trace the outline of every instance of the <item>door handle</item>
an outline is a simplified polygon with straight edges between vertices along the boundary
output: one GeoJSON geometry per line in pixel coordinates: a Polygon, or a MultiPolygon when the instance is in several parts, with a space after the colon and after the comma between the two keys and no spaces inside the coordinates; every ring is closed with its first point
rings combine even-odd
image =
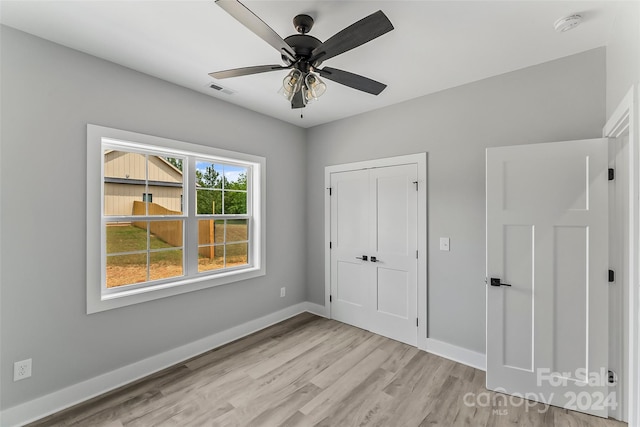
{"type": "Polygon", "coordinates": [[[371,255],[370,261],[375,263],[376,262],[381,262],[376,258],[378,257],[372,256],[371,255]]]}
{"type": "Polygon", "coordinates": [[[366,261],[368,260],[368,256],[366,255],[361,256],[363,257],[357,257],[355,258],[361,260],[366,261]]]}
{"type": "Polygon", "coordinates": [[[503,283],[501,283],[501,279],[499,278],[491,278],[490,281],[490,285],[493,286],[499,287],[500,286],[507,286],[511,287],[511,284],[503,283]]]}

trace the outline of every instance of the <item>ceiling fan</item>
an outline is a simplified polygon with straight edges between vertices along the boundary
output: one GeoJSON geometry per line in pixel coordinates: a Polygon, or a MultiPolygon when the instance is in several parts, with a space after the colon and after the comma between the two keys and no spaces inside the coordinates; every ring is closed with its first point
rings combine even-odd
{"type": "Polygon", "coordinates": [[[249,9],[237,0],[216,0],[217,4],[242,24],[280,52],[284,65],[261,65],[213,72],[208,75],[216,79],[222,79],[287,69],[292,69],[284,80],[281,92],[291,103],[292,108],[304,108],[306,104],[322,95],[327,87],[318,76],[370,94],[377,95],[385,89],[386,85],[363,76],[338,69],[329,67],[319,68],[324,61],[362,45],[394,29],[390,21],[382,11],[378,11],[360,20],[338,32],[324,42],[307,34],[315,23],[312,17],[304,14],[298,15],[293,19],[294,26],[298,33],[282,39],[277,33],[249,9]]]}

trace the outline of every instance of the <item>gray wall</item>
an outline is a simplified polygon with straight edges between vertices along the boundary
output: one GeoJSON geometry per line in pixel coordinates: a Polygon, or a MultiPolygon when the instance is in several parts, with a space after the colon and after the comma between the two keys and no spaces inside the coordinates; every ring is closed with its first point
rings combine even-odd
{"type": "Polygon", "coordinates": [[[640,77],[640,2],[634,1],[625,1],[620,3],[607,45],[606,60],[607,81],[606,86],[607,119],[612,114],[632,85],[638,85],[640,77]]]}
{"type": "Polygon", "coordinates": [[[308,235],[307,272],[308,300],[320,304],[324,304],[324,275],[322,259],[324,254],[323,215],[324,167],[330,165],[428,151],[428,328],[430,337],[462,347],[485,353],[485,148],[490,147],[599,137],[605,120],[605,48],[600,48],[455,88],[354,117],[309,129],[307,137],[307,188],[308,235]],[[451,252],[439,252],[439,237],[451,237],[451,252]]]}
{"type": "Polygon", "coordinates": [[[0,249],[1,271],[1,408],[6,408],[221,331],[305,300],[305,155],[305,130],[25,34],[3,26],[1,30],[1,132],[0,189],[2,212],[0,225],[2,236],[0,249]],[[87,316],[85,312],[86,148],[86,123],[97,124],[267,157],[267,276],[257,279],[190,293],[87,316]],[[33,378],[13,383],[13,361],[33,358],[33,378]],[[287,286],[287,297],[279,298],[279,287],[287,286]]]}

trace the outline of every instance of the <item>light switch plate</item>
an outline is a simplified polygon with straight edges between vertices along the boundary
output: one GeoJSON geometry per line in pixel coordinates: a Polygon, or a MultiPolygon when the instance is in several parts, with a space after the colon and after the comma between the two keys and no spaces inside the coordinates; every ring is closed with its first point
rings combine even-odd
{"type": "Polygon", "coordinates": [[[440,250],[443,251],[449,251],[450,249],[450,239],[447,237],[441,237],[440,240],[440,250]]]}

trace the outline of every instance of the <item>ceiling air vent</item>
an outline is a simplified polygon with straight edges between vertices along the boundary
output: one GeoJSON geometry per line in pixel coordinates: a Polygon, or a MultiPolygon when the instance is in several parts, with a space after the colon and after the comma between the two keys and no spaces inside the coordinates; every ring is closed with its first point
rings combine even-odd
{"type": "Polygon", "coordinates": [[[209,85],[208,83],[208,87],[216,91],[230,95],[234,93],[233,91],[222,87],[214,83],[210,83],[209,85]]]}

